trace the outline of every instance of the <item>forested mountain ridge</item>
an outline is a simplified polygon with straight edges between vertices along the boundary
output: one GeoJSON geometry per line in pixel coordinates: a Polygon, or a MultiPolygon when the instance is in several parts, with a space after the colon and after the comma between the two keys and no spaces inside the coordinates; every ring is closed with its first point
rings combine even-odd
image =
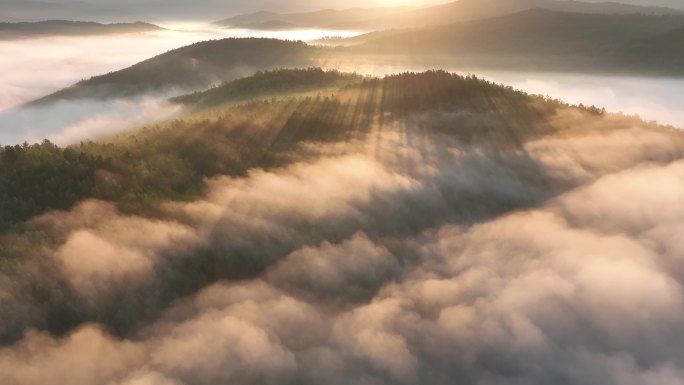
{"type": "MultiPolygon", "coordinates": [[[[356,132],[360,135],[380,120],[403,119],[408,116],[436,111],[466,110],[478,114],[501,114],[508,127],[497,136],[514,129],[517,140],[552,129],[543,122],[558,109],[575,109],[557,101],[529,95],[472,77],[462,77],[442,72],[397,75],[383,78],[368,78],[355,75],[312,68],[304,70],[284,70],[265,72],[177,100],[188,104],[188,113],[183,118],[105,140],[60,148],[48,142],[42,144],[7,146],[0,150],[0,228],[7,229],[26,219],[51,209],[64,209],[85,198],[97,198],[143,207],[142,203],[161,198],[178,199],[198,194],[202,189],[203,178],[219,175],[243,175],[249,168],[282,165],[290,152],[299,142],[337,140],[356,132]],[[215,106],[235,100],[251,100],[244,104],[195,113],[197,106],[215,106]],[[318,88],[321,95],[289,96],[318,88]]],[[[480,140],[480,135],[503,129],[497,122],[494,127],[459,129],[436,128],[469,143],[480,140]]],[[[586,114],[602,114],[599,110],[580,108],[586,114]]]]}
{"type": "Polygon", "coordinates": [[[317,49],[300,42],[285,41],[273,39],[249,38],[243,39],[229,38],[221,40],[204,41],[170,51],[121,70],[84,80],[68,88],[61,90],[31,103],[31,105],[39,105],[65,99],[126,97],[147,93],[159,93],[171,90],[185,90],[205,88],[213,84],[246,76],[258,70],[286,67],[305,67],[311,65],[317,49]]]}
{"type": "Polygon", "coordinates": [[[684,25],[684,17],[669,15],[660,16],[646,15],[603,15],[559,12],[540,9],[535,9],[510,15],[489,19],[459,23],[433,28],[391,31],[353,38],[349,41],[362,43],[350,48],[365,53],[387,53],[413,55],[439,55],[453,58],[461,64],[480,65],[488,67],[572,70],[582,72],[603,71],[642,73],[666,73],[679,76],[684,73],[681,67],[675,64],[684,56],[676,36],[684,25]],[[639,51],[646,41],[662,48],[646,55],[639,51]],[[625,60],[626,56],[634,60],[625,60]]]}
{"type": "Polygon", "coordinates": [[[182,94],[246,76],[258,70],[319,66],[335,67],[341,63],[354,63],[358,56],[382,64],[419,54],[427,62],[434,59],[434,65],[458,65],[505,69],[532,69],[554,71],[637,73],[643,75],[683,75],[684,71],[678,64],[684,60],[677,31],[684,27],[684,17],[668,15],[595,15],[534,9],[503,17],[455,24],[433,28],[382,31],[330,43],[347,47],[323,47],[299,42],[257,38],[241,39],[232,38],[202,42],[168,52],[124,69],[85,80],[28,104],[34,106],[65,100],[94,98],[103,99],[172,92],[182,94]],[[643,54],[650,47],[660,47],[643,54]]]}
{"type": "Polygon", "coordinates": [[[127,23],[104,24],[92,22],[85,22],[61,20],[52,20],[40,22],[30,22],[0,23],[0,40],[16,39],[34,37],[61,36],[98,35],[122,34],[133,33],[150,32],[164,30],[160,27],[152,24],[141,22],[127,23]]]}

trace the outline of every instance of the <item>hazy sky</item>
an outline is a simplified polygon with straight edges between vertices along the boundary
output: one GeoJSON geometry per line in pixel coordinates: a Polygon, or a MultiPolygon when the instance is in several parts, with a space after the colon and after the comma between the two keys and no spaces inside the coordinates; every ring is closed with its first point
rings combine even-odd
{"type": "MultiPolygon", "coordinates": [[[[107,0],[87,0],[81,1],[63,0],[0,0],[0,21],[31,21],[49,19],[69,19],[103,21],[124,21],[143,20],[153,22],[163,20],[215,20],[242,13],[266,10],[288,12],[328,9],[332,8],[341,9],[356,7],[375,7],[409,5],[426,5],[444,3],[449,1],[429,0],[336,0],[324,1],[302,0],[253,0],[248,2],[240,0],[197,0],[190,3],[185,0],[122,0],[115,2],[107,0]]],[[[625,3],[645,5],[657,5],[684,8],[683,0],[621,0],[625,3]]],[[[598,2],[604,0],[584,0],[598,2]]]]}
{"type": "MultiPolygon", "coordinates": [[[[192,2],[194,8],[237,10],[258,9],[315,9],[338,8],[384,6],[403,5],[421,5],[447,3],[449,0],[341,0],[316,1],[312,0],[254,0],[247,2],[240,0],[197,0],[192,2]]],[[[188,9],[188,2],[184,0],[121,0],[116,2],[117,7],[142,7],[147,9],[180,8],[188,9]]],[[[684,8],[684,1],[680,0],[622,0],[617,2],[632,4],[652,6],[666,6],[684,8]]],[[[108,0],[86,0],[85,3],[98,4],[112,8],[112,2],[108,0]]],[[[50,2],[65,3],[73,2],[73,0],[50,0],[50,2]]],[[[602,2],[606,0],[582,0],[589,2],[602,2]]],[[[0,4],[4,2],[9,0],[0,0],[0,4]]]]}

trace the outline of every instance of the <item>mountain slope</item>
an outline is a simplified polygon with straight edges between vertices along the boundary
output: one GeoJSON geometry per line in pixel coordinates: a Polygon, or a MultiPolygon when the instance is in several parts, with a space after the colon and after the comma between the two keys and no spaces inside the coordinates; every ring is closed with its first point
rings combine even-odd
{"type": "Polygon", "coordinates": [[[201,192],[204,178],[219,175],[242,175],[251,167],[281,167],[298,156],[292,151],[302,143],[312,141],[335,142],[366,134],[378,125],[412,124],[440,135],[445,134],[464,144],[514,150],[521,142],[556,133],[559,128],[550,123],[552,115],[570,109],[594,120],[604,114],[597,108],[572,107],[558,101],[530,95],[472,77],[463,77],[442,72],[411,73],[375,78],[311,68],[265,72],[173,100],[186,106],[184,112],[172,122],[158,124],[97,142],[87,142],[61,149],[49,143],[0,147],[0,203],[0,228],[10,228],[25,219],[50,209],[64,209],[82,199],[95,198],[116,201],[137,210],[143,209],[140,205],[160,199],[185,199],[201,192]]]}
{"type": "MultiPolygon", "coordinates": [[[[650,37],[633,41],[618,50],[617,55],[622,61],[635,64],[653,71],[660,71],[664,68],[684,68],[684,27],[650,37]]],[[[667,71],[662,72],[667,73],[667,71]]]]}
{"type": "Polygon", "coordinates": [[[316,49],[299,42],[290,42],[271,39],[230,39],[206,41],[177,49],[136,64],[128,68],[82,81],[70,87],[35,101],[30,105],[38,105],[66,99],[91,98],[105,98],[123,97],[147,93],[157,93],[173,91],[185,92],[208,87],[213,84],[251,74],[255,71],[277,67],[305,67],[310,65],[316,49]]]}
{"type": "MultiPolygon", "coordinates": [[[[239,28],[259,29],[280,24],[301,28],[348,28],[366,24],[370,20],[379,20],[384,18],[403,17],[408,13],[418,9],[411,7],[390,7],[386,8],[358,8],[343,10],[334,10],[330,9],[312,12],[285,14],[270,12],[262,12],[240,15],[215,22],[215,24],[226,27],[239,28]]],[[[378,24],[376,28],[387,27],[383,24],[378,24]]]]}
{"type": "MultiPolygon", "coordinates": [[[[684,26],[684,18],[679,16],[621,15],[600,15],[559,12],[540,9],[534,9],[502,17],[454,24],[441,27],[398,31],[390,31],[354,38],[353,41],[366,41],[355,49],[367,53],[429,54],[450,56],[463,63],[492,66],[568,69],[582,71],[597,69],[621,71],[628,70],[636,72],[647,69],[638,62],[626,62],[622,60],[634,42],[655,39],[671,48],[677,37],[667,39],[668,34],[684,26]]],[[[680,50],[660,50],[653,60],[664,60],[659,70],[674,73],[682,73],[681,68],[668,64],[668,57],[680,56],[680,50]]]]}

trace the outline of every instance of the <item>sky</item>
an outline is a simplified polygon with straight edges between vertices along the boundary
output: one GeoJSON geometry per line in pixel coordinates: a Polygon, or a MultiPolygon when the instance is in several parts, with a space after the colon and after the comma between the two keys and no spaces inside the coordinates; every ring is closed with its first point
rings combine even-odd
{"type": "MultiPolygon", "coordinates": [[[[81,1],[65,0],[0,0],[0,21],[33,21],[49,19],[67,19],[109,22],[142,20],[152,22],[194,20],[213,21],[239,14],[266,10],[282,12],[310,11],[324,9],[346,9],[355,7],[422,6],[445,3],[450,1],[430,0],[336,0],[324,1],[302,0],[254,0],[249,2],[234,0],[201,0],[193,1],[190,6],[186,0],[123,0],[115,2],[103,0],[87,0],[81,1]]],[[[624,0],[620,2],[632,4],[684,8],[681,0],[624,0]]],[[[600,2],[603,0],[584,0],[591,2],[600,2]]]]}
{"type": "Polygon", "coordinates": [[[278,1],[272,0],[236,1],[206,0],[194,1],[190,7],[185,0],[142,0],[138,1],[126,0],[115,2],[100,0],[92,0],[77,2],[66,0],[49,0],[53,5],[46,6],[33,0],[0,0],[0,20],[11,21],[28,21],[48,19],[71,19],[105,21],[119,21],[142,20],[154,22],[160,20],[216,20],[244,13],[266,10],[285,12],[308,11],[331,8],[374,7],[405,5],[423,5],[444,3],[443,1],[427,0],[357,0],[341,1],[337,0],[328,2],[319,1],[297,0],[278,1]]]}

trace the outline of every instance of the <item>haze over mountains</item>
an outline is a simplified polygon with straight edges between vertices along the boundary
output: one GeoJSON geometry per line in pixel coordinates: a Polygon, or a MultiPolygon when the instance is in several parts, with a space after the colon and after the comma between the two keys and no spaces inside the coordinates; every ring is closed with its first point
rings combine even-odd
{"type": "Polygon", "coordinates": [[[103,99],[182,90],[198,89],[249,74],[253,71],[281,67],[297,67],[323,64],[333,68],[342,61],[353,61],[355,56],[371,57],[378,63],[421,55],[427,63],[476,66],[504,69],[535,69],[551,71],[614,72],[653,75],[679,75],[683,74],[684,54],[679,37],[684,29],[684,17],[633,14],[613,15],[558,12],[539,9],[534,9],[500,17],[431,28],[374,33],[342,41],[351,44],[345,48],[316,47],[300,42],[296,43],[258,39],[209,41],[177,49],[122,70],[89,79],[37,101],[36,105],[62,100],[95,98],[103,99]]]}
{"type": "Polygon", "coordinates": [[[537,8],[557,11],[592,14],[634,14],[661,15],[684,14],[684,10],[663,7],[630,5],[613,2],[594,3],[569,0],[462,0],[454,2],[430,7],[401,9],[397,8],[330,10],[306,13],[282,14],[270,12],[261,12],[237,16],[216,22],[221,26],[260,29],[279,28],[310,28],[349,29],[351,28],[376,30],[387,28],[401,28],[429,26],[495,17],[537,8]]]}
{"type": "Polygon", "coordinates": [[[0,40],[5,39],[32,38],[46,36],[83,36],[104,35],[147,32],[158,31],[162,30],[162,28],[152,24],[142,22],[128,23],[104,24],[92,22],[79,22],[59,20],[50,20],[52,21],[35,22],[0,23],[0,40]]]}
{"type": "Polygon", "coordinates": [[[522,68],[548,70],[568,70],[584,72],[601,71],[681,75],[684,58],[681,42],[678,38],[684,25],[684,17],[634,14],[614,15],[557,12],[541,9],[534,9],[495,18],[453,24],[440,27],[375,33],[346,40],[351,43],[362,42],[356,49],[369,53],[398,53],[410,55],[427,54],[450,56],[459,64],[501,68],[522,68]]]}
{"type": "Polygon", "coordinates": [[[61,100],[99,98],[103,99],[132,96],[148,93],[162,93],[174,90],[179,91],[205,88],[213,84],[247,75],[259,70],[281,67],[306,67],[315,63],[317,49],[300,42],[291,42],[274,39],[229,39],[207,41],[180,48],[147,60],[125,69],[84,80],[70,87],[36,101],[32,105],[36,106],[61,100]]]}
{"type": "MultiPolygon", "coordinates": [[[[99,0],[76,1],[72,0],[3,0],[0,10],[0,22],[60,20],[111,22],[133,22],[141,20],[153,23],[162,20],[201,20],[216,19],[216,15],[235,16],[241,13],[250,13],[267,10],[274,12],[306,12],[315,11],[321,8],[335,9],[362,8],[377,8],[389,6],[387,0],[361,0],[331,1],[324,4],[303,0],[276,1],[272,0],[239,1],[201,0],[193,2],[192,7],[188,7],[188,2],[179,0],[125,0],[116,2],[99,0]]],[[[652,7],[684,8],[679,0],[627,0],[620,3],[652,7]]],[[[495,4],[510,12],[540,6],[538,0],[512,0],[495,4]]],[[[627,8],[597,0],[590,0],[586,2],[604,3],[593,8],[598,11],[612,9],[619,12],[627,8]]],[[[443,2],[431,0],[402,2],[401,6],[432,6],[443,2]]],[[[334,19],[322,20],[327,24],[349,24],[353,22],[341,12],[334,19]]],[[[558,5],[561,9],[575,11],[579,9],[588,9],[586,5],[578,5],[564,0],[565,5],[558,5]]],[[[382,20],[384,15],[375,15],[369,10],[369,17],[359,17],[358,24],[367,24],[371,19],[382,20]]],[[[463,5],[461,11],[478,13],[463,5]]],[[[492,10],[486,13],[490,16],[494,16],[501,11],[492,10]]],[[[440,23],[443,15],[432,13],[440,23]]],[[[262,24],[270,20],[260,20],[262,24]]],[[[421,17],[431,16],[424,13],[421,17]]]]}

